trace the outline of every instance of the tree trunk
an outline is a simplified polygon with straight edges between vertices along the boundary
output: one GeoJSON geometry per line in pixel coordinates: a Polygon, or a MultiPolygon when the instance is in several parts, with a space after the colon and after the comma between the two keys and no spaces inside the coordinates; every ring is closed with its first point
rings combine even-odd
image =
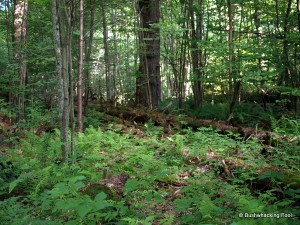
{"type": "Polygon", "coordinates": [[[87,114],[87,105],[89,97],[92,93],[91,92],[91,86],[90,88],[91,83],[90,78],[91,58],[91,51],[93,42],[94,30],[94,24],[95,4],[95,0],[90,0],[90,8],[91,6],[90,12],[90,16],[89,35],[88,40],[86,44],[85,62],[87,66],[85,69],[85,89],[84,108],[84,113],[87,114]]]}
{"type": "Polygon", "coordinates": [[[229,116],[228,120],[230,123],[233,118],[233,115],[234,107],[238,99],[241,88],[241,80],[239,80],[235,82],[234,87],[231,98],[229,109],[229,116]]]}
{"type": "Polygon", "coordinates": [[[140,17],[140,28],[142,29],[140,33],[140,59],[139,76],[136,81],[136,102],[143,105],[151,108],[155,108],[161,100],[161,89],[160,66],[160,34],[159,29],[157,26],[160,16],[159,0],[138,0],[138,6],[140,17]]]}
{"type": "Polygon", "coordinates": [[[83,63],[83,41],[84,43],[83,36],[83,0],[80,0],[80,10],[79,8],[80,16],[80,23],[79,21],[80,26],[80,30],[79,47],[79,51],[78,70],[78,74],[77,93],[77,112],[78,128],[78,132],[83,132],[83,121],[82,116],[83,112],[82,93],[82,83],[83,63]]]}
{"type": "Polygon", "coordinates": [[[18,115],[18,121],[23,120],[25,115],[25,89],[27,81],[27,67],[26,58],[25,45],[27,37],[27,24],[28,4],[28,0],[23,0],[21,1],[14,1],[14,48],[15,46],[14,58],[18,66],[19,84],[19,91],[17,95],[18,115]]]}
{"type": "MultiPolygon", "coordinates": [[[[182,34],[182,40],[180,44],[179,64],[179,72],[177,78],[177,85],[178,107],[181,114],[183,111],[183,101],[185,97],[185,86],[187,71],[186,69],[187,65],[188,44],[189,30],[188,21],[186,21],[183,26],[184,30],[182,34]]],[[[187,3],[185,3],[183,9],[183,13],[188,17],[189,12],[187,3]]]]}
{"type": "MultiPolygon", "coordinates": [[[[283,63],[284,67],[283,72],[282,78],[283,76],[283,83],[293,88],[296,88],[296,83],[297,77],[295,69],[294,71],[293,63],[290,56],[290,52],[291,44],[289,38],[290,29],[289,26],[290,15],[292,10],[292,0],[288,0],[287,5],[283,26],[283,63]]],[[[297,97],[294,95],[290,93],[290,100],[291,104],[289,105],[289,109],[294,109],[295,112],[297,112],[297,97]]]]}
{"type": "MultiPolygon", "coordinates": [[[[259,3],[261,3],[257,0],[255,0],[254,5],[255,3],[255,9],[254,20],[256,29],[256,33],[258,41],[259,48],[262,49],[264,46],[262,37],[263,33],[263,28],[261,25],[261,9],[259,3]]],[[[258,60],[258,66],[259,66],[262,77],[264,77],[265,71],[266,73],[268,69],[265,62],[264,58],[264,54],[260,54],[260,56],[258,60]]],[[[266,79],[265,79],[261,81],[261,86],[263,87],[259,88],[259,89],[262,96],[263,104],[265,111],[266,109],[266,90],[265,92],[264,87],[266,84],[266,79]]]]}
{"type": "MultiPolygon", "coordinates": [[[[192,70],[193,74],[192,75],[193,84],[194,100],[195,106],[198,110],[201,107],[203,99],[202,100],[203,95],[202,84],[201,80],[202,76],[203,57],[202,50],[199,49],[197,45],[197,41],[201,41],[202,39],[203,27],[203,20],[202,9],[201,12],[197,15],[196,16],[193,9],[194,7],[194,1],[190,0],[189,5],[190,23],[192,31],[191,40],[191,50],[192,66],[192,70]]],[[[198,2],[199,7],[203,7],[203,1],[198,2]]]]}
{"type": "MultiPolygon", "coordinates": [[[[262,37],[263,33],[263,28],[261,24],[261,9],[258,0],[255,0],[255,10],[254,19],[256,30],[256,34],[258,39],[259,47],[261,48],[264,46],[262,37]]],[[[267,68],[265,62],[263,58],[264,54],[261,54],[259,60],[259,65],[261,73],[266,72],[267,70],[267,68]]]]}
{"type": "Polygon", "coordinates": [[[70,7],[65,1],[59,0],[52,0],[52,16],[53,22],[54,38],[56,57],[56,67],[58,80],[59,100],[59,109],[60,127],[62,147],[62,162],[68,162],[69,151],[68,134],[70,118],[70,93],[69,86],[70,88],[71,66],[71,32],[72,34],[71,26],[71,22],[70,7]]]}
{"type": "MultiPolygon", "coordinates": [[[[298,31],[300,34],[300,0],[297,0],[296,5],[296,11],[298,15],[298,31]]],[[[297,116],[299,115],[300,102],[298,101],[300,100],[299,96],[296,96],[296,99],[295,108],[297,116]]],[[[299,57],[297,59],[296,56],[299,55],[299,49],[300,45],[298,44],[296,44],[295,49],[296,47],[295,54],[295,61],[298,62],[298,63],[294,63],[299,65],[299,57]]],[[[299,73],[300,75],[300,70],[298,66],[298,69],[296,73],[299,75],[295,78],[297,78],[296,83],[297,88],[300,88],[300,78],[299,73]]],[[[296,68],[297,70],[297,67],[296,68]]]]}
{"type": "Polygon", "coordinates": [[[229,29],[228,32],[228,48],[229,54],[228,61],[229,65],[228,69],[229,79],[229,93],[231,93],[231,99],[229,109],[229,116],[228,120],[230,121],[232,119],[233,115],[234,106],[237,100],[241,85],[241,81],[236,81],[236,74],[234,70],[233,64],[235,59],[234,54],[234,5],[232,4],[232,0],[227,0],[228,14],[229,29]]]}
{"type": "MultiPolygon", "coordinates": [[[[124,96],[123,85],[122,79],[123,80],[124,80],[124,76],[123,79],[120,75],[120,53],[118,52],[117,37],[117,14],[115,10],[112,10],[111,18],[112,22],[113,43],[113,79],[114,77],[113,82],[114,90],[118,90],[119,91],[114,95],[118,94],[117,95],[124,96]],[[116,87],[116,83],[118,83],[118,89],[116,87]]],[[[115,99],[114,103],[116,104],[117,97],[116,95],[115,99]]],[[[128,56],[127,61],[129,61],[129,57],[128,56]]]]}
{"type": "Polygon", "coordinates": [[[234,49],[233,42],[234,36],[233,38],[234,32],[234,15],[232,2],[231,1],[233,0],[227,0],[228,14],[229,25],[228,36],[228,45],[229,55],[228,59],[229,65],[228,69],[229,79],[229,92],[232,93],[233,91],[233,85],[234,81],[233,74],[233,64],[232,66],[234,59],[234,49]]]}
{"type": "Polygon", "coordinates": [[[115,96],[113,84],[113,78],[110,69],[110,55],[109,50],[108,35],[108,31],[106,18],[106,14],[104,2],[103,0],[101,2],[103,29],[103,40],[105,54],[104,52],[105,63],[105,67],[106,83],[106,93],[107,101],[111,103],[114,101],[115,96]]]}
{"type": "Polygon", "coordinates": [[[72,163],[75,163],[76,161],[76,137],[75,139],[76,133],[76,126],[74,104],[74,96],[75,98],[74,89],[73,75],[72,71],[73,69],[71,55],[72,57],[72,52],[71,47],[72,39],[71,32],[69,36],[70,48],[68,49],[69,51],[69,55],[68,53],[69,58],[68,63],[69,61],[69,71],[70,69],[69,76],[69,100],[69,108],[70,116],[71,134],[71,143],[72,163]]]}

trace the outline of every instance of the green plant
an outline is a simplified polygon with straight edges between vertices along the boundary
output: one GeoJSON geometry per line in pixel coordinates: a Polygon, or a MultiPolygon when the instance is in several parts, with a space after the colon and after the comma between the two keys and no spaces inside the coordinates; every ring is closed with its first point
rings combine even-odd
{"type": "MultiPolygon", "coordinates": [[[[164,139],[162,129],[149,122],[145,127],[147,135],[140,137],[134,132],[122,132],[110,125],[105,131],[91,126],[76,137],[77,164],[56,164],[55,158],[60,157],[59,131],[37,135],[28,132],[14,148],[7,160],[11,160],[19,177],[1,181],[9,187],[10,195],[19,196],[20,201],[6,195],[6,201],[18,201],[19,213],[25,220],[6,220],[13,224],[37,224],[47,220],[47,223],[66,224],[150,224],[154,223],[169,224],[179,223],[184,224],[269,224],[273,221],[269,218],[258,220],[238,217],[239,213],[254,213],[260,211],[268,213],[291,212],[296,215],[298,208],[294,206],[299,199],[299,193],[295,186],[296,178],[284,178],[274,171],[269,170],[272,166],[297,173],[299,166],[298,148],[291,150],[292,143],[281,144],[272,148],[272,152],[267,158],[261,154],[262,145],[255,139],[246,141],[242,138],[232,133],[225,135],[211,128],[200,128],[196,131],[189,129],[182,129],[164,139]],[[269,190],[261,190],[254,184],[261,179],[270,180],[269,190]],[[84,190],[93,185],[110,185],[106,188],[94,188],[92,193],[84,190]],[[117,194],[118,198],[111,197],[107,189],[117,194]],[[268,173],[260,173],[262,169],[267,169],[268,173]],[[286,198],[282,199],[282,193],[286,198]]],[[[297,217],[290,219],[280,217],[277,224],[293,224],[297,217]]],[[[8,213],[15,210],[13,203],[1,206],[8,213]]]]}
{"type": "Polygon", "coordinates": [[[85,127],[89,127],[90,126],[95,127],[99,127],[103,123],[102,114],[98,112],[94,109],[90,109],[88,112],[88,114],[83,117],[83,122],[85,127]]]}
{"type": "Polygon", "coordinates": [[[9,104],[10,103],[8,103],[3,99],[0,98],[0,114],[1,114],[7,117],[12,119],[16,117],[16,115],[11,108],[9,104]]]}
{"type": "Polygon", "coordinates": [[[272,127],[272,130],[277,133],[284,135],[288,135],[290,136],[295,135],[299,135],[300,133],[300,120],[296,118],[290,118],[286,116],[282,116],[281,118],[277,120],[273,117],[270,118],[272,127]]]}

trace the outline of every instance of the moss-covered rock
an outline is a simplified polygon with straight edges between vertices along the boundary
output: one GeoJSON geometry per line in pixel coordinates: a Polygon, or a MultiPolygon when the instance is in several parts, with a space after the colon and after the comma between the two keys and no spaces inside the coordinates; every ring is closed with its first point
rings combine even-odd
{"type": "Polygon", "coordinates": [[[99,183],[92,183],[88,185],[82,190],[82,193],[88,195],[92,198],[94,199],[99,193],[103,192],[107,195],[107,199],[113,200],[116,201],[120,201],[122,197],[111,187],[109,187],[103,184],[99,183]]]}

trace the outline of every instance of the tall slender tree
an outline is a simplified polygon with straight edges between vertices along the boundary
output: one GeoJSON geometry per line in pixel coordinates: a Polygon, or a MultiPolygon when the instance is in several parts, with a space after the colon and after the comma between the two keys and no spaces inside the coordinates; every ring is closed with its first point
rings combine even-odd
{"type": "Polygon", "coordinates": [[[106,91],[107,101],[111,103],[114,101],[115,96],[115,92],[113,83],[113,79],[110,67],[111,66],[110,57],[108,34],[108,28],[106,14],[106,8],[103,0],[101,2],[102,21],[103,29],[103,37],[104,51],[105,67],[106,87],[106,91]]]}
{"type": "Polygon", "coordinates": [[[71,22],[71,6],[72,2],[67,2],[64,0],[52,0],[52,15],[54,35],[54,39],[56,58],[56,68],[58,81],[59,99],[59,109],[60,127],[62,146],[62,161],[67,163],[69,155],[69,142],[68,133],[70,121],[70,103],[73,99],[70,100],[70,79],[72,71],[71,44],[72,25],[71,22]]]}
{"type": "MultiPolygon", "coordinates": [[[[187,57],[188,53],[189,33],[189,28],[188,30],[189,25],[189,21],[185,19],[182,25],[183,30],[180,44],[179,49],[180,47],[179,60],[179,67],[177,79],[179,80],[177,81],[178,85],[177,93],[178,99],[178,107],[181,112],[183,109],[183,102],[185,98],[185,92],[186,86],[185,84],[187,76],[187,66],[188,62],[187,57]]],[[[182,11],[183,15],[185,15],[187,19],[188,18],[189,12],[189,7],[188,2],[184,3],[183,4],[182,11]]]]}
{"type": "Polygon", "coordinates": [[[190,17],[191,35],[191,51],[193,78],[193,84],[194,100],[196,108],[200,108],[203,100],[203,86],[201,80],[203,77],[203,68],[204,64],[203,59],[203,51],[199,48],[197,43],[203,39],[203,9],[204,7],[203,0],[197,1],[197,7],[194,6],[194,0],[189,0],[189,11],[190,17]],[[199,8],[195,14],[195,9],[199,8]]]}
{"type": "Polygon", "coordinates": [[[80,7],[79,11],[80,15],[80,20],[79,22],[80,26],[79,49],[79,53],[78,68],[78,72],[77,91],[77,112],[78,126],[78,130],[79,132],[83,132],[83,117],[82,119],[83,114],[83,110],[82,93],[83,93],[82,88],[83,66],[83,46],[84,42],[83,27],[83,22],[84,17],[83,13],[83,0],[80,0],[80,7]]]}
{"type": "Polygon", "coordinates": [[[89,34],[85,41],[85,62],[86,66],[84,72],[85,70],[85,80],[84,78],[85,84],[84,111],[85,115],[87,112],[87,107],[88,99],[91,94],[92,91],[91,90],[90,84],[91,80],[90,78],[91,64],[91,57],[93,40],[94,32],[95,9],[95,0],[90,0],[90,7],[89,34]]]}
{"type": "Polygon", "coordinates": [[[18,116],[18,121],[24,119],[25,107],[25,88],[27,81],[27,69],[26,56],[25,47],[27,36],[27,24],[28,4],[28,0],[23,0],[17,1],[15,0],[14,3],[14,58],[17,64],[19,79],[18,85],[20,89],[17,94],[18,116]]]}
{"type": "Polygon", "coordinates": [[[228,18],[229,27],[228,34],[228,50],[229,54],[228,59],[229,67],[228,65],[229,83],[229,91],[231,94],[231,99],[229,107],[229,116],[228,120],[232,120],[233,114],[234,107],[237,101],[241,86],[241,81],[237,76],[237,72],[234,68],[235,60],[235,56],[234,35],[234,26],[235,6],[232,0],[227,0],[228,18]]]}

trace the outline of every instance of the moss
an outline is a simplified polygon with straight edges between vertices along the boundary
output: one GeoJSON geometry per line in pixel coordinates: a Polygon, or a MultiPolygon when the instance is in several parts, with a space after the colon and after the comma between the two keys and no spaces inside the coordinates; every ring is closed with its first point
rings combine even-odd
{"type": "Polygon", "coordinates": [[[107,196],[107,200],[108,199],[116,201],[120,201],[122,197],[111,187],[108,187],[105,185],[97,183],[93,183],[88,186],[83,190],[83,194],[89,195],[90,197],[94,199],[98,193],[104,192],[107,196]]]}
{"type": "Polygon", "coordinates": [[[291,188],[296,189],[300,189],[300,175],[292,172],[286,172],[285,175],[284,183],[287,184],[289,184],[291,188]]]}

